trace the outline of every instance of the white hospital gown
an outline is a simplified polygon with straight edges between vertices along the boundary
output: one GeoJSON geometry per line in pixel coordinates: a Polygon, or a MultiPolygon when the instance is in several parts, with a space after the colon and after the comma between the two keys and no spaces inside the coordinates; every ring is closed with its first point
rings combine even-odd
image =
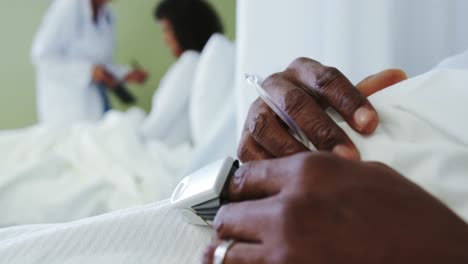
{"type": "MultiPolygon", "coordinates": [[[[442,70],[428,73],[396,85],[374,96],[371,100],[378,111],[382,122],[374,135],[367,137],[360,136],[340,120],[339,123],[351,137],[359,148],[365,160],[374,160],[386,163],[425,188],[444,202],[466,220],[468,219],[468,137],[466,133],[468,122],[464,121],[468,115],[466,104],[468,100],[468,72],[464,70],[442,70]]],[[[72,223],[43,226],[34,226],[9,229],[0,232],[0,263],[175,263],[199,263],[201,255],[213,232],[206,228],[188,225],[166,201],[157,204],[109,214],[72,223]]]]}

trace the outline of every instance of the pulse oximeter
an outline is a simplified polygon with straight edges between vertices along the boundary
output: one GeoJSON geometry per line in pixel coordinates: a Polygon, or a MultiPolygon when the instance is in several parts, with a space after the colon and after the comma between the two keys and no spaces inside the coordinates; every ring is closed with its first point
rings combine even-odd
{"type": "Polygon", "coordinates": [[[192,224],[208,226],[211,225],[220,207],[228,202],[223,197],[224,191],[231,177],[239,167],[239,161],[229,157],[213,163],[199,170],[184,178],[176,187],[171,197],[171,202],[172,206],[180,211],[185,220],[192,224]]]}

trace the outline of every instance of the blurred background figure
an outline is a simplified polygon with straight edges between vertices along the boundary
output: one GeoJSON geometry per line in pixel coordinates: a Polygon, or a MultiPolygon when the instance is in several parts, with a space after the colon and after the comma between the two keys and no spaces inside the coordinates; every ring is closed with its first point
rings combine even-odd
{"type": "Polygon", "coordinates": [[[37,111],[39,122],[49,124],[71,124],[77,121],[92,120],[99,120],[107,110],[111,108],[107,95],[107,90],[113,90],[122,101],[129,103],[135,101],[125,88],[124,83],[144,83],[147,78],[147,73],[139,68],[130,69],[129,67],[114,65],[113,60],[115,45],[115,18],[108,4],[109,0],[55,0],[49,8],[33,42],[32,53],[32,61],[36,68],[37,98],[37,111]]]}
{"type": "Polygon", "coordinates": [[[205,1],[201,0],[162,0],[156,8],[155,13],[155,17],[162,27],[165,42],[175,57],[180,57],[184,51],[190,50],[194,51],[201,52],[209,38],[215,33],[223,33],[224,29],[220,19],[218,15],[211,5],[205,1]]]}
{"type": "MultiPolygon", "coordinates": [[[[216,132],[217,120],[225,120],[218,113],[234,113],[233,104],[228,104],[234,96],[226,96],[233,88],[235,64],[235,46],[220,33],[224,31],[216,11],[206,0],[167,0],[156,3],[156,12],[148,12],[149,28],[159,29],[161,37],[145,50],[145,55],[160,49],[177,60],[165,75],[153,97],[153,108],[149,116],[137,107],[124,111],[111,111],[99,122],[80,122],[76,125],[63,127],[35,125],[21,129],[0,132],[0,208],[4,208],[0,221],[0,226],[68,221],[125,208],[135,205],[167,198],[186,170],[203,166],[206,160],[213,159],[213,152],[205,152],[203,148],[211,143],[212,131],[216,132]],[[165,38],[170,49],[157,48],[156,44],[163,43],[165,38]],[[155,17],[161,23],[162,27],[155,27],[155,17]],[[86,199],[76,198],[85,193],[86,199]]],[[[99,89],[97,83],[106,83],[111,71],[116,66],[77,59],[71,62],[51,56],[39,69],[45,68],[47,74],[53,74],[64,83],[73,85],[64,87],[53,79],[49,81],[57,89],[64,88],[63,96],[69,101],[60,101],[51,114],[65,119],[59,114],[89,110],[84,106],[92,99],[82,97],[81,109],[69,111],[69,105],[86,91],[99,89]],[[80,86],[74,85],[82,80],[75,80],[75,74],[86,79],[80,86]],[[87,69],[88,75],[78,75],[87,69]]],[[[75,43],[72,38],[70,46],[85,46],[96,58],[100,55],[88,41],[75,43]]],[[[107,27],[106,16],[102,15],[103,20],[90,20],[88,27],[107,27]],[[97,21],[104,24],[92,24],[97,21]]],[[[77,0],[60,0],[52,7],[51,12],[65,4],[84,3],[77,0]]],[[[233,154],[235,150],[235,139],[227,141],[229,146],[234,145],[233,154]]],[[[235,131],[235,122],[230,122],[233,126],[228,132],[235,131]]],[[[104,3],[99,14],[107,10],[104,3]]],[[[97,97],[96,105],[100,103],[103,98],[97,97]]],[[[64,45],[57,50],[64,50],[68,47],[64,45]]],[[[124,72],[123,76],[132,76],[124,72]]]]}
{"type": "Polygon", "coordinates": [[[153,97],[151,110],[142,127],[142,134],[147,139],[156,139],[164,141],[168,146],[192,140],[190,118],[190,100],[192,93],[195,76],[198,66],[200,54],[211,37],[217,33],[224,33],[223,25],[215,9],[207,2],[203,0],[161,0],[155,8],[154,16],[161,27],[165,44],[177,60],[163,77],[157,90],[153,97]]]}
{"type": "MultiPolygon", "coordinates": [[[[0,30],[2,34],[2,42],[0,50],[0,80],[2,84],[0,91],[0,130],[24,128],[32,125],[38,122],[36,87],[36,67],[31,62],[31,47],[39,26],[44,22],[44,16],[55,0],[43,0],[39,1],[21,0],[12,1],[0,0],[0,30]]],[[[145,70],[151,73],[144,84],[125,83],[136,99],[136,105],[147,112],[151,110],[153,94],[158,89],[158,85],[170,66],[177,60],[165,46],[163,33],[160,26],[155,26],[154,9],[161,0],[140,0],[136,1],[112,1],[108,4],[112,9],[115,16],[114,23],[116,34],[114,62],[126,64],[130,64],[135,60],[141,64],[145,70]]],[[[228,39],[233,40],[235,36],[236,26],[236,1],[205,0],[219,13],[224,25],[225,33],[228,39]]],[[[109,96],[113,109],[125,111],[130,105],[123,104],[110,91],[109,96]]]]}

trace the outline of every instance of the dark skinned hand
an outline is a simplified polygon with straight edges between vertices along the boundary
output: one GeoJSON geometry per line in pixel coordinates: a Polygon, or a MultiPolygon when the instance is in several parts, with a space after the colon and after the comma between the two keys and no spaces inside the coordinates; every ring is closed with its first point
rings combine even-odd
{"type": "MultiPolygon", "coordinates": [[[[375,131],[379,121],[377,113],[366,98],[376,92],[408,78],[403,71],[396,69],[387,70],[366,78],[355,87],[342,73],[335,68],[325,66],[316,61],[306,58],[297,58],[285,71],[272,75],[265,80],[264,87],[273,99],[302,129],[310,140],[319,150],[330,151],[340,156],[351,159],[359,159],[360,155],[354,144],[339,126],[326,114],[325,109],[330,107],[337,111],[352,128],[362,134],[369,134],[375,131]]],[[[261,99],[257,99],[251,106],[245,125],[238,151],[238,157],[243,162],[281,157],[305,151],[306,148],[289,134],[285,125],[276,115],[261,99]]]]}
{"type": "Polygon", "coordinates": [[[237,171],[229,183],[228,196],[232,203],[221,208],[215,220],[216,238],[206,251],[203,262],[207,264],[212,264],[214,251],[221,239],[233,239],[237,242],[228,250],[224,264],[334,264],[338,263],[355,264],[419,264],[446,263],[457,264],[468,263],[468,226],[443,204],[419,187],[385,165],[344,159],[332,154],[308,152],[281,159],[258,161],[246,164],[237,171]]]}

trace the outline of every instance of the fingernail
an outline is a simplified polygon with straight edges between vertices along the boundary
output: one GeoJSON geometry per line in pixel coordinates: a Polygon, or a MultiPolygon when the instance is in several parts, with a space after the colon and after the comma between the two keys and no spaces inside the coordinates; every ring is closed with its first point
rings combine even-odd
{"type": "Polygon", "coordinates": [[[243,182],[245,178],[245,174],[246,172],[245,167],[240,167],[240,168],[236,170],[231,180],[232,185],[236,186],[240,186],[243,182]]]}
{"type": "Polygon", "coordinates": [[[333,148],[332,152],[337,155],[343,158],[353,160],[358,160],[360,159],[360,155],[358,151],[356,149],[343,145],[338,145],[333,148]]]}
{"type": "Polygon", "coordinates": [[[363,133],[370,133],[374,131],[378,123],[378,118],[375,112],[376,111],[372,111],[365,107],[361,107],[355,112],[354,117],[355,122],[359,131],[363,133]]]}

